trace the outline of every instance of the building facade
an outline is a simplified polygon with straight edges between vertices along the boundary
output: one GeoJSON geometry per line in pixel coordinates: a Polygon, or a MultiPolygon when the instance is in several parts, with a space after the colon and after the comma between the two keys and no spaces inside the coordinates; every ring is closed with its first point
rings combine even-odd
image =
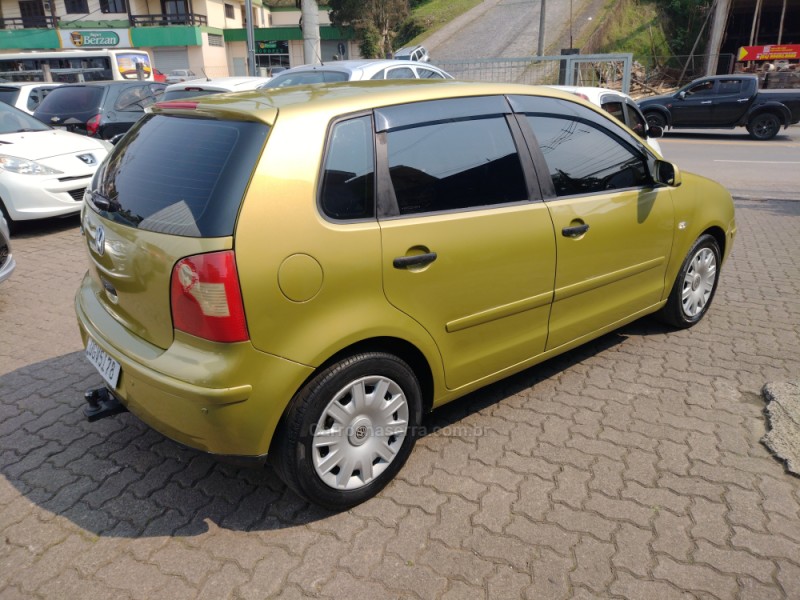
{"type": "MultiPolygon", "coordinates": [[[[189,69],[212,78],[247,74],[247,13],[244,0],[0,0],[0,53],[81,48],[133,48],[149,51],[155,68],[165,73],[175,69],[189,69]]],[[[257,0],[252,0],[252,20],[254,28],[256,74],[268,75],[272,67],[287,67],[312,62],[312,57],[304,58],[299,9],[273,8],[257,0]]],[[[332,27],[327,10],[321,8],[319,16],[322,60],[357,57],[358,49],[350,32],[332,27]]]]}

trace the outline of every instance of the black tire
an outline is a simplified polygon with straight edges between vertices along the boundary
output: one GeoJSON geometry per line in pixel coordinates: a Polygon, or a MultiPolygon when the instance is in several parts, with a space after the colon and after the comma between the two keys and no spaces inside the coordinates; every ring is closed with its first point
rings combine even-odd
{"type": "Polygon", "coordinates": [[[714,237],[705,233],[697,239],[687,254],[671,290],[667,303],[657,315],[661,320],[677,328],[688,328],[700,321],[710,306],[717,288],[721,263],[721,255],[718,243],[714,237]]]}
{"type": "Polygon", "coordinates": [[[414,445],[422,413],[422,396],[419,383],[412,369],[402,360],[390,354],[374,352],[356,355],[340,361],[321,372],[302,388],[291,401],[270,451],[271,459],[279,475],[292,490],[311,502],[333,511],[345,510],[374,496],[390,482],[406,461],[414,445]],[[362,403],[358,398],[361,390],[368,402],[362,403]]]}
{"type": "Polygon", "coordinates": [[[10,234],[14,234],[17,230],[17,223],[11,219],[11,218],[2,200],[0,200],[0,213],[4,217],[6,222],[8,226],[9,232],[10,234]]]}
{"type": "Polygon", "coordinates": [[[763,113],[754,117],[747,125],[747,129],[751,137],[757,140],[764,141],[769,140],[775,137],[779,131],[781,126],[780,120],[773,114],[767,113],[763,113]]]}
{"type": "Polygon", "coordinates": [[[667,119],[661,113],[652,111],[644,114],[646,120],[649,127],[659,127],[665,130],[667,126],[667,119]]]}

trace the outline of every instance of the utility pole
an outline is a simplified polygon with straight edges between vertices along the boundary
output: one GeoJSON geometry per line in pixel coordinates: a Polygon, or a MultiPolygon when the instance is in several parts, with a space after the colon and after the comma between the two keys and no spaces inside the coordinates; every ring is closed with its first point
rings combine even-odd
{"type": "Polygon", "coordinates": [[[779,30],[777,41],[777,44],[780,45],[782,41],[782,37],[783,33],[785,16],[787,5],[787,0],[783,0],[782,10],[781,15],[779,30]]]}
{"type": "Polygon", "coordinates": [[[544,52],[545,24],[546,0],[540,0],[540,11],[539,28],[538,37],[537,56],[543,56],[544,52]]]}
{"type": "Polygon", "coordinates": [[[255,58],[254,35],[253,13],[252,6],[252,0],[245,0],[246,23],[247,37],[247,70],[249,76],[255,76],[256,72],[255,58]]]}
{"type": "Polygon", "coordinates": [[[304,46],[304,60],[305,64],[319,64],[322,62],[321,57],[318,8],[316,0],[301,0],[301,22],[304,46]]]}

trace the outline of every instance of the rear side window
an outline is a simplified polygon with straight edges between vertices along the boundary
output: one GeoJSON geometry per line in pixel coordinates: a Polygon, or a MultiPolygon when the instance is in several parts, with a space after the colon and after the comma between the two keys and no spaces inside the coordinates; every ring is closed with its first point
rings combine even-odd
{"type": "Polygon", "coordinates": [[[330,217],[336,219],[361,219],[374,217],[374,156],[372,119],[367,116],[336,123],[332,129],[323,173],[320,199],[323,212],[330,217]]]}
{"type": "Polygon", "coordinates": [[[519,157],[509,128],[504,116],[488,116],[483,118],[448,121],[392,130],[387,133],[389,169],[400,215],[472,208],[528,200],[527,187],[519,157]]]}
{"type": "Polygon", "coordinates": [[[114,110],[130,112],[143,112],[145,107],[152,105],[157,99],[155,93],[160,96],[163,90],[154,91],[150,86],[146,85],[127,87],[120,92],[114,104],[114,110]]]}
{"type": "Polygon", "coordinates": [[[419,78],[424,79],[444,79],[443,75],[437,71],[421,67],[417,67],[417,71],[419,78]]]}
{"type": "Polygon", "coordinates": [[[527,118],[540,146],[552,178],[558,196],[592,193],[650,185],[650,177],[644,158],[606,132],[586,122],[567,118],[528,115],[527,118]]]}
{"type": "Polygon", "coordinates": [[[191,237],[218,237],[232,235],[240,204],[266,139],[268,126],[258,123],[160,115],[154,115],[140,120],[97,172],[90,200],[95,209],[112,220],[144,230],[191,237]]]}
{"type": "Polygon", "coordinates": [[[100,86],[63,86],[55,89],[43,99],[37,110],[50,114],[90,112],[99,108],[101,104],[105,89],[100,86]]]}
{"type": "Polygon", "coordinates": [[[416,78],[414,71],[408,67],[397,68],[389,69],[386,74],[386,79],[412,79],[416,78]]]}

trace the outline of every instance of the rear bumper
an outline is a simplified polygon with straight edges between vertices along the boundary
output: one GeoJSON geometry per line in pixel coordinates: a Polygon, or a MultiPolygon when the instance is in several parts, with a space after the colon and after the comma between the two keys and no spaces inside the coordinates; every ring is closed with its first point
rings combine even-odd
{"type": "Polygon", "coordinates": [[[177,332],[173,343],[165,350],[154,346],[129,331],[109,314],[95,296],[91,280],[86,276],[76,295],[75,306],[80,332],[85,346],[88,336],[121,365],[121,376],[113,393],[127,409],[151,427],[179,443],[238,462],[261,462],[268,451],[272,436],[287,404],[313,370],[309,367],[258,351],[248,342],[233,344],[212,343],[177,332]]]}

